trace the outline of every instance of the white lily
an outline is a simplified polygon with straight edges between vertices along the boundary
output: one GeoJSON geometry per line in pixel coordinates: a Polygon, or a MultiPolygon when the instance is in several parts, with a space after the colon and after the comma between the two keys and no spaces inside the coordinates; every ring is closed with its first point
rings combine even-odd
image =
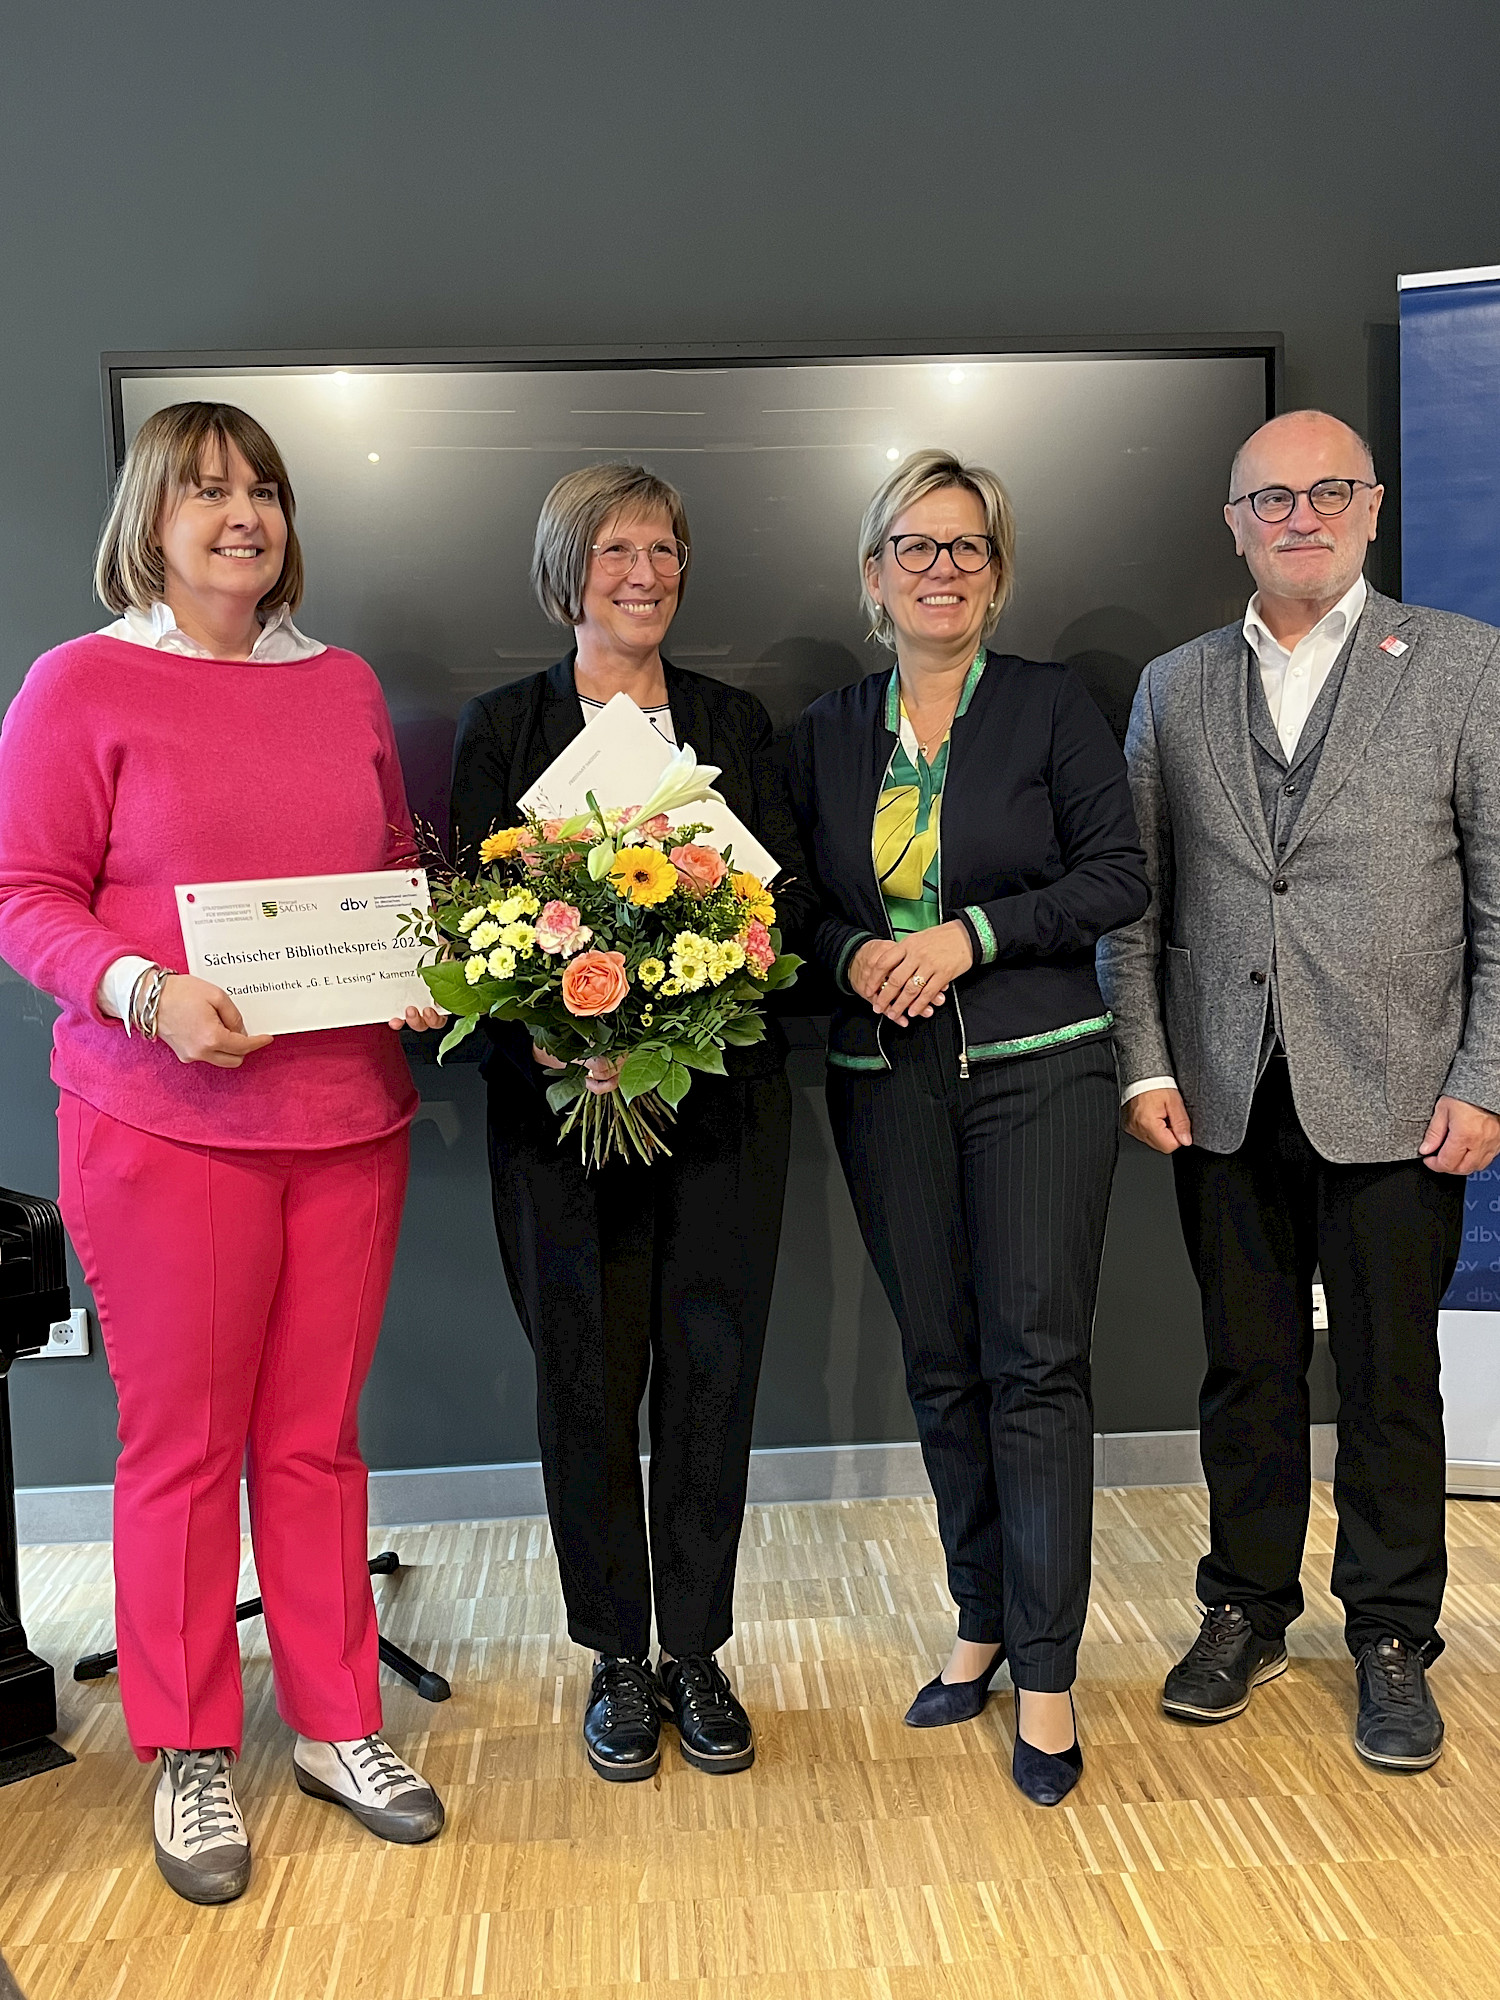
{"type": "Polygon", "coordinates": [[[669,813],[683,807],[711,800],[723,803],[722,796],[713,789],[713,781],[720,775],[721,767],[699,765],[694,750],[690,744],[680,746],[664,769],[649,799],[635,811],[620,829],[621,833],[632,829],[659,813],[669,813]]]}

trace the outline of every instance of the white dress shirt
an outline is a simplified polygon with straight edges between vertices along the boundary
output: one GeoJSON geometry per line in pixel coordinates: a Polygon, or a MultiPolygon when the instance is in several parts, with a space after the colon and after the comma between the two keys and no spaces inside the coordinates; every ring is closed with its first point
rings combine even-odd
{"type": "MultiPolygon", "coordinates": [[[[1365,605],[1368,590],[1362,574],[1349,590],[1289,652],[1273,635],[1261,619],[1259,591],[1250,598],[1243,624],[1244,636],[1256,660],[1270,713],[1283,749],[1289,760],[1294,754],[1306,720],[1365,605]]],[[[1139,1080],[1122,1092],[1122,1104],[1149,1090],[1176,1088],[1175,1077],[1161,1076],[1139,1080]]]]}
{"type": "Polygon", "coordinates": [[[1261,619],[1259,591],[1251,598],[1244,620],[1243,633],[1257,661],[1268,706],[1286,757],[1292,758],[1308,715],[1327,680],[1330,671],[1363,610],[1368,592],[1362,574],[1347,592],[1289,652],[1270,632],[1261,619]]]}
{"type": "MultiPolygon", "coordinates": [[[[208,660],[217,656],[180,629],[168,604],[157,601],[146,611],[131,609],[97,634],[177,655],[208,660]]],[[[313,657],[328,649],[325,644],[304,636],[295,626],[285,604],[268,617],[246,663],[270,664],[292,663],[313,657]]],[[[97,993],[101,1011],[122,1020],[127,1018],[131,994],[140,975],[151,967],[152,961],[130,954],[114,961],[102,976],[97,993]]]]}
{"type": "MultiPolygon", "coordinates": [[[[131,609],[96,634],[158,650],[201,659],[214,659],[215,655],[180,629],[168,604],[157,601],[146,611],[131,609]]],[[[285,604],[268,617],[247,660],[252,663],[288,663],[309,659],[327,650],[325,644],[304,636],[295,626],[285,604]]]]}

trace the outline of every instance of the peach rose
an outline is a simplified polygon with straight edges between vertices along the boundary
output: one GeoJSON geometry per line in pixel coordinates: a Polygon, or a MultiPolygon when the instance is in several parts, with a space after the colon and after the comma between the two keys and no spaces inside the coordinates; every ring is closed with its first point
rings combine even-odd
{"type": "Polygon", "coordinates": [[[713,848],[695,844],[688,844],[671,849],[669,858],[677,870],[682,886],[700,894],[711,891],[723,880],[726,870],[722,855],[713,848]]]}
{"type": "Polygon", "coordinates": [[[663,840],[667,838],[672,830],[666,813],[658,813],[642,823],[636,830],[641,835],[648,839],[663,840]]]}
{"type": "Polygon", "coordinates": [[[592,1017],[612,1012],[620,1006],[629,989],[623,952],[585,951],[569,962],[562,975],[561,992],[564,1005],[570,1013],[580,1017],[592,1017]]]}

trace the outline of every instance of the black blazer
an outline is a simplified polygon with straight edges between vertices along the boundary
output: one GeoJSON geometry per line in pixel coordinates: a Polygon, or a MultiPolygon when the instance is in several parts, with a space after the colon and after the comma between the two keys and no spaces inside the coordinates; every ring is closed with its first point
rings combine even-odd
{"type": "MultiPolygon", "coordinates": [[[[967,711],[953,722],[942,803],[939,872],[942,911],[965,924],[975,949],[974,967],[953,984],[965,1064],[1022,1053],[1033,1038],[1088,1022],[1101,1034],[1109,1027],[1093,965],[1098,938],[1139,917],[1150,896],[1122,755],[1103,717],[1073,670],[991,653],[967,711]]],[[[813,702],[793,733],[790,770],[791,801],[821,900],[813,954],[833,975],[841,995],[828,1038],[831,1063],[852,1068],[887,1068],[877,1018],[846,984],[847,963],[862,942],[891,934],[873,860],[872,837],[877,803],[898,739],[889,722],[894,669],[886,669],[813,702]]]]}
{"type": "MultiPolygon", "coordinates": [[[[715,786],[733,810],[782,866],[772,886],[784,949],[806,952],[817,901],[786,794],[784,769],[773,745],[772,724],[764,705],[750,693],[663,661],[666,686],[677,742],[692,745],[700,762],[721,767],[715,786]]],[[[455,867],[475,867],[478,845],[490,831],[520,822],[519,798],[585,726],[574,679],[575,652],[551,668],[470,700],[460,715],[455,745],[451,806],[451,843],[455,867]]],[[[772,1019],[765,1043],[724,1053],[731,1077],[773,1073],[785,1060],[786,1040],[772,1019]]],[[[532,1082],[546,1076],[531,1059],[526,1032],[515,1024],[484,1023],[494,1049],[505,1053],[532,1082]]]]}

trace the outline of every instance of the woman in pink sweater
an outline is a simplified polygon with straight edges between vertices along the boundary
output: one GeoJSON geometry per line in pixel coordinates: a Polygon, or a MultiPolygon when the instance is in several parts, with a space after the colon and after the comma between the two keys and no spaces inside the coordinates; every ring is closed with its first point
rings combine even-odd
{"type": "Polygon", "coordinates": [[[358,1449],[357,1404],[380,1328],[404,1195],[414,1093],[398,1038],[381,1025],[272,1038],[250,1034],[227,993],[184,972],[174,884],[371,870],[406,865],[416,852],[388,714],[376,677],[360,657],[304,638],[290,621],[303,587],[290,484],[277,448],[257,422],[231,406],[192,402],[153,415],[133,442],[100,544],[95,586],[119,621],[44,655],[31,670],[0,731],[0,956],[60,1002],[52,1074],[59,1087],[61,1205],[93,1293],[120,1406],[114,1547],[121,1694],[130,1736],[141,1761],[161,1760],[153,1810],[156,1857],[166,1880],[191,1901],[228,1901],[248,1882],[251,1852],[230,1776],[244,1720],[235,1618],[241,1465],[248,1464],[251,1522],[281,1715],[297,1733],[293,1771],[302,1790],[341,1804],[383,1838],[429,1840],[444,1818],[436,1793],[382,1741],[376,1623],[367,1565],[366,1471],[358,1449]]]}

